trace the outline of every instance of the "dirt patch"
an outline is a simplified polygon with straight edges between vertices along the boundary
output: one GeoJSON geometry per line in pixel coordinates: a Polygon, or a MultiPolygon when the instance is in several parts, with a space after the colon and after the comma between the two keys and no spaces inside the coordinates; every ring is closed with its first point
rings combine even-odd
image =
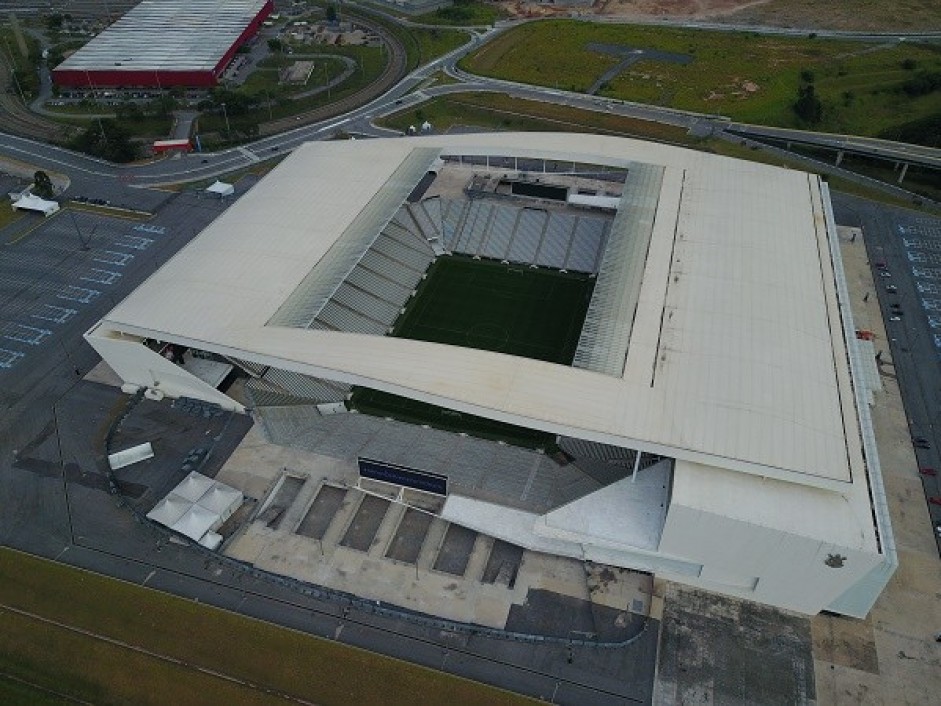
{"type": "Polygon", "coordinates": [[[585,7],[518,2],[504,2],[499,5],[513,17],[580,16],[597,15],[642,21],[654,19],[715,20],[733,24],[777,26],[812,29],[827,29],[857,31],[891,31],[918,30],[941,27],[941,5],[935,0],[897,0],[891,3],[875,3],[868,0],[845,0],[838,2],[823,3],[818,0],[599,0],[590,7],[585,7]]]}
{"type": "Polygon", "coordinates": [[[837,616],[820,614],[811,620],[811,627],[814,655],[816,659],[838,665],[875,674],[878,674],[878,660],[871,622],[837,616]]]}

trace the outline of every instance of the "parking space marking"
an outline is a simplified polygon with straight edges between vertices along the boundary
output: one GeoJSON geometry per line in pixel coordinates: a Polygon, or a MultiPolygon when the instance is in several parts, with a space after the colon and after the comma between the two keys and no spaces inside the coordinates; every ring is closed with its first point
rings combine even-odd
{"type": "Polygon", "coordinates": [[[122,276],[121,273],[111,271],[98,268],[92,268],[89,274],[80,278],[82,280],[97,283],[110,285],[122,276]]]}
{"type": "Polygon", "coordinates": [[[41,305],[47,310],[43,312],[31,314],[32,318],[59,323],[64,323],[70,318],[76,314],[78,310],[47,304],[41,305]]]}
{"type": "Polygon", "coordinates": [[[941,264],[941,254],[931,253],[933,252],[913,251],[908,251],[907,256],[911,262],[926,264],[941,264]]]}
{"type": "Polygon", "coordinates": [[[57,298],[72,301],[77,301],[83,303],[89,303],[102,293],[98,290],[91,289],[70,285],[66,285],[65,290],[61,293],[57,295],[57,298]]]}
{"type": "Polygon", "coordinates": [[[2,336],[9,340],[25,343],[29,345],[39,345],[43,339],[52,334],[51,330],[15,323],[6,326],[2,336]]]}
{"type": "Polygon", "coordinates": [[[937,299],[922,299],[922,304],[924,308],[928,311],[934,311],[941,312],[941,300],[937,299]]]}
{"type": "Polygon", "coordinates": [[[917,223],[904,226],[898,226],[900,235],[913,235],[934,238],[941,238],[941,229],[933,224],[917,223]]]}
{"type": "Polygon", "coordinates": [[[105,250],[104,252],[98,253],[94,259],[94,261],[119,266],[124,266],[134,258],[134,255],[130,253],[122,253],[110,250],[105,250]]]}
{"type": "Polygon", "coordinates": [[[912,267],[913,274],[916,278],[935,279],[941,279],[941,268],[930,268],[912,267]]]}
{"type": "Polygon", "coordinates": [[[929,282],[916,281],[915,283],[917,291],[921,293],[934,294],[941,294],[941,285],[935,283],[929,282]]]}
{"type": "Polygon", "coordinates": [[[903,238],[903,242],[906,248],[915,249],[937,250],[941,250],[941,241],[921,239],[913,239],[903,238]]]}
{"type": "Polygon", "coordinates": [[[133,230],[143,232],[159,235],[165,234],[166,230],[166,226],[161,226],[149,224],[139,224],[133,228],[133,230]]]}
{"type": "Polygon", "coordinates": [[[155,241],[152,239],[139,236],[127,235],[123,235],[113,243],[117,247],[123,247],[138,250],[144,250],[155,241]]]}
{"type": "Polygon", "coordinates": [[[24,354],[18,351],[2,348],[0,348],[0,368],[10,369],[19,359],[24,358],[24,354]]]}

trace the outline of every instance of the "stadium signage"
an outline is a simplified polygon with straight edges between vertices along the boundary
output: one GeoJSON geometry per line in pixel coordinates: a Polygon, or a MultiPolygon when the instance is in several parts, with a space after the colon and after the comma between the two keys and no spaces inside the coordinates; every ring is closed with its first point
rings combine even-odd
{"type": "Polygon", "coordinates": [[[400,485],[418,490],[443,496],[447,495],[447,476],[364,458],[358,458],[360,476],[373,480],[400,485]]]}

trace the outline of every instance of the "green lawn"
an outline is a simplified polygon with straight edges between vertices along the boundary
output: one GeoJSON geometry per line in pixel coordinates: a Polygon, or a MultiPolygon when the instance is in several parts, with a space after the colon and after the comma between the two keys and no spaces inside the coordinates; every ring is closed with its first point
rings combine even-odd
{"type": "Polygon", "coordinates": [[[458,26],[488,26],[507,16],[506,12],[496,4],[483,2],[477,2],[473,0],[457,0],[453,5],[414,17],[416,23],[458,26]]]}
{"type": "Polygon", "coordinates": [[[42,689],[98,704],[244,705],[286,703],[277,692],[324,706],[356,704],[447,704],[455,706],[485,704],[504,705],[534,703],[528,699],[455,677],[157,592],[0,548],[0,675],[0,703],[59,703],[42,689]],[[17,614],[4,605],[41,616],[45,621],[17,614]]]}
{"type": "MultiPolygon", "coordinates": [[[[593,280],[587,276],[514,266],[456,256],[437,259],[415,296],[394,326],[393,336],[504,353],[568,365],[572,360],[593,288],[593,280]]],[[[551,443],[552,435],[458,412],[361,387],[354,392],[352,406],[362,412],[498,440],[529,447],[546,446],[551,443]]]]}
{"type": "Polygon", "coordinates": [[[414,39],[418,46],[418,64],[423,65],[465,44],[469,39],[469,35],[463,31],[445,28],[409,28],[408,32],[414,39]]]}
{"type": "Polygon", "coordinates": [[[438,132],[445,132],[453,126],[473,126],[494,130],[584,132],[643,138],[684,144],[690,141],[684,128],[610,114],[581,110],[555,104],[521,99],[498,93],[463,93],[438,97],[422,103],[417,109],[403,110],[376,121],[380,125],[405,132],[410,124],[429,120],[438,132]]]}
{"type": "Polygon", "coordinates": [[[13,210],[11,202],[7,199],[3,199],[0,203],[0,228],[4,227],[18,220],[23,217],[22,213],[13,210]]]}
{"type": "Polygon", "coordinates": [[[393,336],[506,353],[566,365],[571,363],[594,283],[588,276],[510,265],[456,256],[441,258],[431,267],[421,288],[395,325],[393,336]]]}
{"type": "Polygon", "coordinates": [[[586,48],[592,42],[639,49],[654,49],[691,56],[693,60],[687,65],[644,59],[623,70],[600,91],[601,95],[712,114],[720,114],[752,123],[788,126],[800,126],[793,108],[803,71],[810,72],[825,111],[818,129],[871,136],[941,111],[941,90],[910,98],[900,87],[920,72],[941,72],[941,46],[915,43],[885,44],[805,38],[772,37],[746,33],[609,25],[561,20],[525,24],[500,36],[463,61],[461,66],[474,73],[574,91],[586,91],[620,58],[586,48]]]}

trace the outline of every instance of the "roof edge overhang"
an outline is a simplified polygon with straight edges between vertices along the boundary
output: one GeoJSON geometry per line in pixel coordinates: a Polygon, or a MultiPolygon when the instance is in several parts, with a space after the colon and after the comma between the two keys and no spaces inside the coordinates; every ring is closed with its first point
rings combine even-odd
{"type": "MultiPolygon", "coordinates": [[[[510,410],[484,406],[456,397],[441,394],[419,386],[411,386],[356,370],[354,365],[343,368],[320,365],[315,362],[276,354],[272,351],[267,352],[150,329],[106,319],[88,335],[95,336],[127,334],[143,338],[154,338],[311,376],[363,386],[511,424],[529,427],[550,433],[572,436],[592,441],[637,449],[645,452],[727,469],[748,474],[841,493],[852,487],[852,482],[845,482],[788,469],[681,447],[625,434],[617,434],[590,428],[561,423],[531,415],[521,415],[510,410]]],[[[281,329],[297,336],[343,338],[351,351],[363,349],[363,340],[368,340],[370,350],[381,357],[383,344],[394,339],[396,346],[415,347],[415,360],[425,357],[429,346],[446,356],[453,346],[362,334],[296,329],[281,329]]],[[[578,375],[596,376],[600,374],[545,362],[527,360],[527,362],[546,366],[547,373],[560,368],[578,375]]],[[[488,351],[474,351],[484,359],[493,355],[502,360],[516,357],[488,351]]],[[[316,352],[316,345],[309,345],[305,349],[316,352]]],[[[601,376],[609,381],[610,376],[601,376]]]]}

